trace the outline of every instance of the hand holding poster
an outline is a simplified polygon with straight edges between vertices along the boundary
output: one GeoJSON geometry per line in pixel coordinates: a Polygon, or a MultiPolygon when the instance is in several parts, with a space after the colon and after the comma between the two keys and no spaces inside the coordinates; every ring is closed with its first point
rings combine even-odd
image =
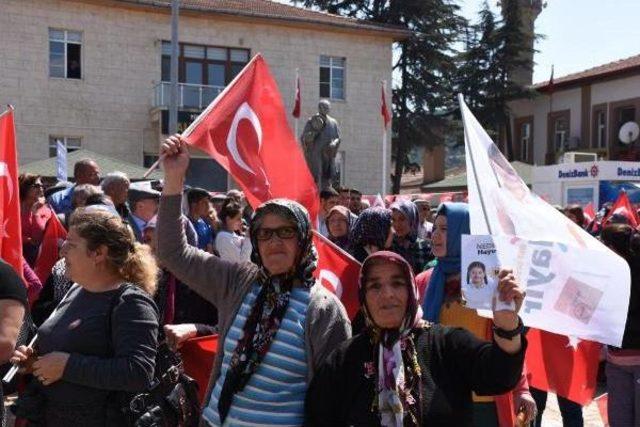
{"type": "Polygon", "coordinates": [[[531,192],[493,142],[459,96],[460,107],[464,123],[470,221],[472,235],[491,235],[501,266],[513,268],[527,292],[520,315],[526,325],[563,335],[569,335],[616,346],[621,344],[627,315],[630,292],[630,271],[627,262],[562,214],[531,192]]]}
{"type": "Polygon", "coordinates": [[[514,302],[507,303],[500,301],[497,290],[499,279],[498,275],[501,268],[501,261],[498,257],[495,249],[495,245],[491,236],[478,236],[462,235],[462,246],[461,271],[462,293],[467,307],[494,311],[505,310],[514,311],[515,307],[514,302]]]}

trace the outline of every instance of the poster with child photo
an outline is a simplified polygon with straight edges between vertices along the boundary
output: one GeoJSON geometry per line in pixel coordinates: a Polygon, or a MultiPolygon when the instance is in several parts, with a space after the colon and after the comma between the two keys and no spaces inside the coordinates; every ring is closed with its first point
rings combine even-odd
{"type": "Polygon", "coordinates": [[[461,266],[462,292],[467,307],[476,309],[491,310],[511,310],[515,308],[513,304],[501,302],[498,297],[497,290],[499,278],[500,264],[493,241],[491,236],[476,236],[462,235],[462,241],[461,266]]]}

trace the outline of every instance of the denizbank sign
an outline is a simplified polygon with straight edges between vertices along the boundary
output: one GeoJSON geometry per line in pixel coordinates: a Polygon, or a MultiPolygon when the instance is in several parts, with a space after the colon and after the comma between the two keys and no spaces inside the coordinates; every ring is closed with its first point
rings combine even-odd
{"type": "Polygon", "coordinates": [[[558,172],[558,178],[586,178],[589,176],[589,172],[586,168],[584,169],[560,170],[558,172]]]}
{"type": "Polygon", "coordinates": [[[630,168],[617,167],[617,176],[622,177],[640,177],[640,167],[630,168]]]}

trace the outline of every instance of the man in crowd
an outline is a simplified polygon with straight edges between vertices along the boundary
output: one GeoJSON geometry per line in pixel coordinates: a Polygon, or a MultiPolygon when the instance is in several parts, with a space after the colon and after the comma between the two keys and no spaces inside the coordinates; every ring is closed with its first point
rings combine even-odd
{"type": "Polygon", "coordinates": [[[130,181],[125,173],[116,171],[108,173],[103,179],[101,185],[103,192],[112,200],[117,211],[121,218],[126,219],[130,213],[130,212],[127,202],[130,181]]]}
{"type": "Polygon", "coordinates": [[[350,189],[346,187],[342,187],[338,189],[339,195],[339,197],[338,204],[345,207],[349,208],[350,204],[350,189]]]}
{"type": "MultiPolygon", "coordinates": [[[[75,185],[88,184],[95,185],[99,185],[100,181],[100,170],[96,162],[91,159],[82,159],[75,163],[74,168],[74,175],[75,185]]],[[[73,210],[72,201],[75,186],[52,194],[47,201],[49,205],[53,208],[56,213],[67,215],[73,210]]]]}
{"type": "Polygon", "coordinates": [[[358,216],[362,210],[362,193],[356,189],[351,189],[350,192],[349,206],[348,206],[352,213],[358,216]]]}
{"type": "Polygon", "coordinates": [[[326,224],[326,217],[331,209],[338,204],[339,197],[339,193],[334,189],[332,187],[328,187],[320,192],[320,213],[318,217],[318,230],[323,236],[328,237],[328,230],[326,224]]]}
{"type": "Polygon", "coordinates": [[[139,242],[143,242],[143,232],[147,223],[153,219],[157,213],[159,204],[160,192],[143,186],[137,186],[131,185],[129,191],[129,200],[131,208],[131,212],[128,217],[128,222],[132,229],[136,238],[139,242]]]}
{"type": "Polygon", "coordinates": [[[209,192],[201,188],[192,188],[187,192],[187,197],[189,212],[188,216],[196,231],[198,239],[197,247],[211,253],[213,252],[213,232],[211,227],[205,219],[209,214],[211,208],[209,192]]]}
{"type": "Polygon", "coordinates": [[[431,207],[428,200],[418,198],[414,200],[414,202],[418,209],[419,220],[419,224],[418,237],[424,240],[431,240],[432,228],[433,228],[431,207]]]}

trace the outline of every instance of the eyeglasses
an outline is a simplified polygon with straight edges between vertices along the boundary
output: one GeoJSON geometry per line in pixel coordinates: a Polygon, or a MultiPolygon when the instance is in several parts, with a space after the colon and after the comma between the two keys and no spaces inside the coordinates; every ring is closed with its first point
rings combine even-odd
{"type": "Polygon", "coordinates": [[[267,228],[261,227],[256,230],[256,239],[260,241],[266,241],[271,239],[275,233],[279,239],[284,240],[294,239],[297,235],[297,228],[292,226],[284,226],[277,228],[267,228]]]}
{"type": "Polygon", "coordinates": [[[33,188],[42,188],[45,186],[41,183],[35,183],[30,186],[33,188]]]}

